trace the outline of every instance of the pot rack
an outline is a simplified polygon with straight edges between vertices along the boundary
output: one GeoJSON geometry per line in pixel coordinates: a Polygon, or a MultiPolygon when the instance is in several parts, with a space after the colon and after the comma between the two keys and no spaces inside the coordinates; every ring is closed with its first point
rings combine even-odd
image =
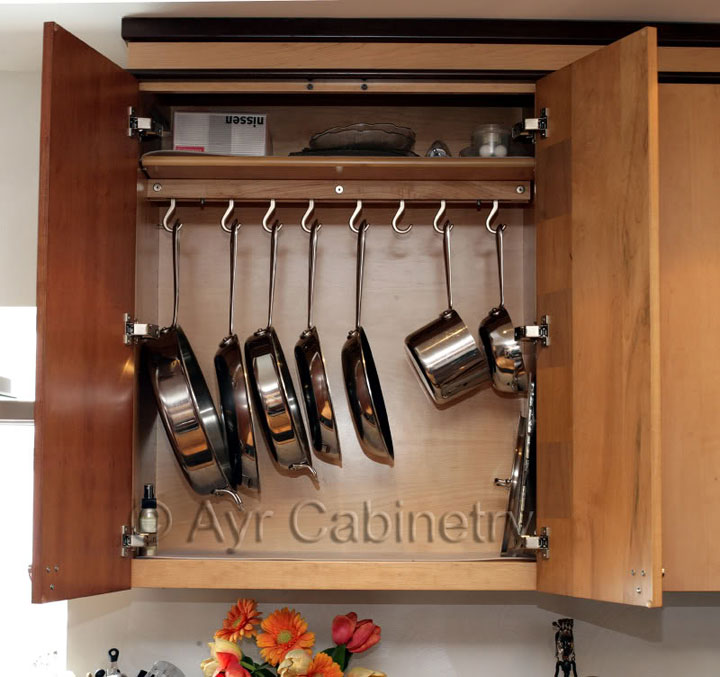
{"type": "MultiPolygon", "coordinates": [[[[182,223],[176,215],[177,203],[176,198],[171,198],[167,209],[162,219],[161,227],[171,234],[176,226],[181,227],[182,223]]],[[[446,218],[447,200],[440,198],[438,209],[432,221],[433,227],[437,233],[442,235],[446,227],[453,228],[452,223],[446,218]]],[[[395,213],[390,224],[394,232],[403,235],[408,233],[413,229],[413,224],[402,227],[400,221],[405,211],[405,199],[400,199],[395,213]]],[[[234,212],[236,200],[229,198],[227,207],[220,221],[220,227],[227,233],[231,233],[238,224],[237,219],[230,223],[231,218],[234,212]]],[[[278,200],[271,198],[267,209],[262,219],[262,227],[267,233],[272,234],[272,224],[277,206],[278,200]]],[[[500,224],[493,230],[491,224],[499,209],[499,200],[492,200],[492,206],[485,222],[486,229],[494,236],[500,229],[504,230],[507,226],[500,224]]],[[[312,230],[310,221],[315,209],[315,199],[307,200],[308,206],[301,219],[300,226],[306,233],[311,234],[312,230]]],[[[363,200],[358,199],[348,222],[348,226],[353,233],[358,233],[359,227],[357,223],[364,206],[363,200]]],[[[479,209],[483,200],[477,200],[477,205],[479,209]]]]}

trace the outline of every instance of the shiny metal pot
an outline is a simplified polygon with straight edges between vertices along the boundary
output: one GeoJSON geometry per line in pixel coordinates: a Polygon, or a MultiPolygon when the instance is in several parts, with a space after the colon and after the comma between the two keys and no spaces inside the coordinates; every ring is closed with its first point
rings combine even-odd
{"type": "Polygon", "coordinates": [[[272,318],[277,260],[277,241],[281,224],[276,220],[271,229],[270,275],[268,317],[267,326],[254,333],[245,343],[245,353],[249,382],[267,446],[275,461],[289,471],[306,471],[316,478],[309,450],[306,431],[299,404],[281,344],[272,325],[272,318]]]}
{"type": "Polygon", "coordinates": [[[504,304],[504,267],[503,234],[506,225],[499,224],[494,232],[497,252],[500,299],[499,305],[491,310],[481,323],[479,330],[479,336],[485,351],[492,379],[493,386],[497,391],[510,393],[525,392],[528,388],[528,373],[525,366],[520,342],[515,337],[515,328],[504,304]]]}
{"type": "Polygon", "coordinates": [[[470,330],[453,307],[450,238],[452,225],[447,221],[442,231],[444,260],[448,306],[439,317],[407,336],[405,340],[406,351],[417,374],[426,391],[434,402],[439,405],[447,404],[460,397],[490,382],[490,372],[486,358],[470,330]]]}
{"type": "Polygon", "coordinates": [[[228,334],[221,342],[214,358],[214,364],[219,388],[221,409],[230,461],[233,485],[252,489],[259,489],[259,478],[257,454],[254,438],[253,421],[246,370],[243,361],[243,351],[237,336],[234,331],[234,309],[237,245],[237,237],[240,224],[236,221],[228,228],[230,232],[230,293],[228,334]]]}
{"type": "Polygon", "coordinates": [[[297,368],[300,379],[310,433],[310,440],[315,451],[320,457],[328,461],[339,463],[341,454],[337,426],[327,373],[318,332],[313,323],[313,306],[315,267],[318,235],[321,226],[316,220],[310,228],[308,296],[308,309],[307,328],[302,332],[294,350],[297,368]]]}
{"type": "Polygon", "coordinates": [[[177,321],[179,298],[179,234],[182,224],[178,220],[172,228],[173,248],[174,309],[172,324],[161,330],[159,338],[145,342],[143,346],[160,417],[177,460],[190,486],[199,494],[211,494],[230,497],[239,508],[243,503],[231,484],[231,465],[223,436],[221,424],[204,377],[190,344],[177,321]]]}
{"type": "Polygon", "coordinates": [[[377,371],[370,346],[361,323],[361,309],[364,263],[365,237],[369,225],[364,219],[358,228],[356,280],[356,305],[355,328],[350,331],[342,350],[341,359],[348,402],[359,443],[366,454],[379,460],[393,461],[394,453],[391,432],[387,412],[377,371]]]}

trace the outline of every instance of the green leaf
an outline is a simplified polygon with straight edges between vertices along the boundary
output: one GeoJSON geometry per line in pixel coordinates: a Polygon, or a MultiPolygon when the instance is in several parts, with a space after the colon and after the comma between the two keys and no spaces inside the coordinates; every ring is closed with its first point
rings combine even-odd
{"type": "Polygon", "coordinates": [[[257,676],[258,677],[276,677],[275,673],[268,669],[264,668],[260,668],[255,670],[252,674],[257,676]]]}
{"type": "Polygon", "coordinates": [[[349,662],[351,654],[347,650],[346,645],[340,645],[336,647],[334,654],[333,659],[340,667],[344,672],[349,662]]]}
{"type": "Polygon", "coordinates": [[[337,647],[333,646],[322,651],[321,653],[329,655],[332,658],[337,647]]]}

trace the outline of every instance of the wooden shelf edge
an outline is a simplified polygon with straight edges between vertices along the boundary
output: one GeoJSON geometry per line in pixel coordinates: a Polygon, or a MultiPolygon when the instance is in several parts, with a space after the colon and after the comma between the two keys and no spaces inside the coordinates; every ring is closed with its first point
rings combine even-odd
{"type": "Polygon", "coordinates": [[[263,179],[342,180],[363,179],[386,180],[424,180],[428,181],[445,180],[532,180],[534,176],[535,159],[530,157],[492,158],[453,158],[313,157],[264,157],[173,155],[150,155],[142,158],[142,167],[151,179],[263,179]]]}
{"type": "Polygon", "coordinates": [[[322,590],[467,591],[536,591],[536,562],[510,560],[434,562],[300,561],[211,559],[172,559],[154,558],[132,560],[132,588],[145,588],[244,589],[249,590],[322,590]]]}

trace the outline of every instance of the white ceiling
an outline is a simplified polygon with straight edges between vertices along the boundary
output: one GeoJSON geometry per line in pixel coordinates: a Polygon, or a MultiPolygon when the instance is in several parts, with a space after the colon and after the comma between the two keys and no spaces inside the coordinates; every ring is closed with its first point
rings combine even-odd
{"type": "Polygon", "coordinates": [[[582,0],[516,0],[510,3],[500,3],[495,0],[370,0],[303,0],[231,2],[154,2],[136,3],[108,2],[4,3],[0,0],[0,70],[27,71],[40,70],[42,22],[54,20],[118,63],[124,66],[125,48],[120,36],[120,19],[125,16],[192,16],[303,17],[458,17],[524,19],[650,20],[720,22],[720,2],[716,0],[582,0]]]}

